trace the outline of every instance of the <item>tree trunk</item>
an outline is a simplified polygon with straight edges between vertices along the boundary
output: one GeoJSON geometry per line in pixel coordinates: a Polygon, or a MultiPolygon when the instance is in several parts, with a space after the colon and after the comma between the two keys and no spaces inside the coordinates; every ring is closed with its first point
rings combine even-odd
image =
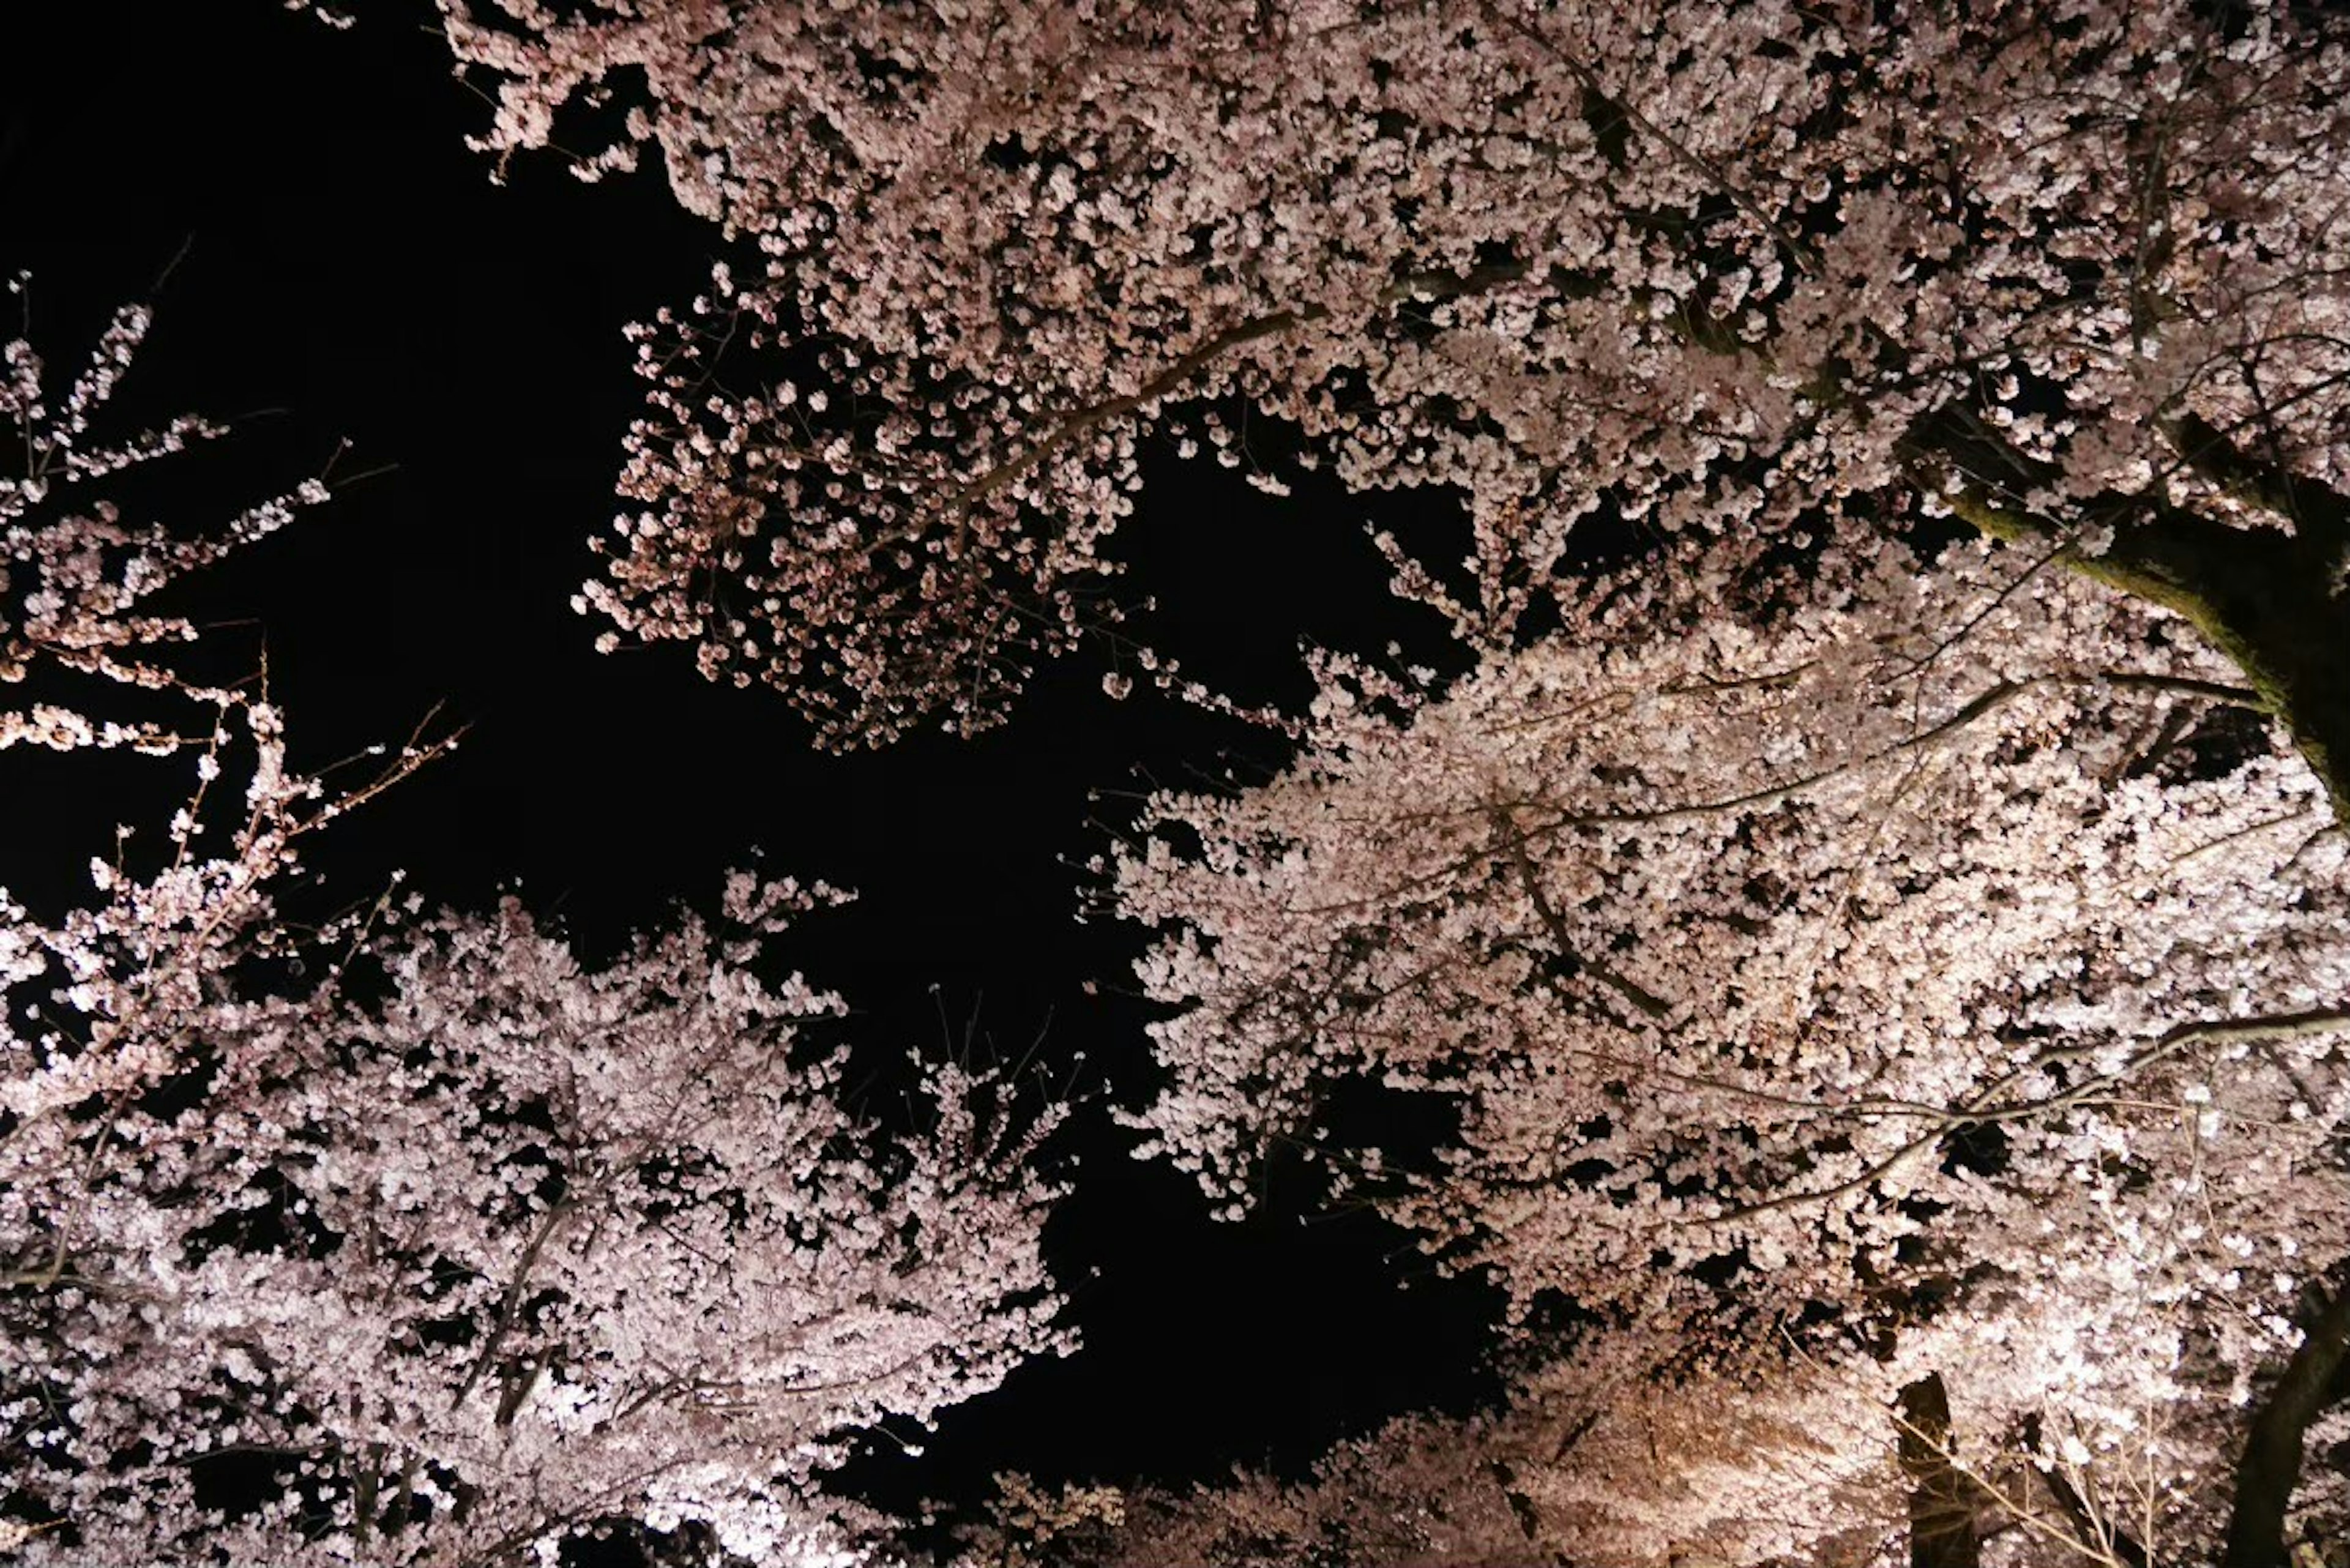
{"type": "Polygon", "coordinates": [[[1968,1480],[1950,1459],[1950,1410],[1946,1386],[1938,1372],[1906,1386],[1899,1393],[1899,1461],[1909,1484],[1909,1568],[1979,1568],[1980,1557],[1968,1480]]]}
{"type": "Polygon", "coordinates": [[[2308,1324],[2303,1343],[2253,1412],[2236,1472],[2234,1494],[2220,1568],[2288,1568],[2284,1527],[2286,1512],[2300,1474],[2306,1428],[2340,1391],[2336,1381],[2350,1349],[2350,1289],[2335,1293],[2308,1324]]]}

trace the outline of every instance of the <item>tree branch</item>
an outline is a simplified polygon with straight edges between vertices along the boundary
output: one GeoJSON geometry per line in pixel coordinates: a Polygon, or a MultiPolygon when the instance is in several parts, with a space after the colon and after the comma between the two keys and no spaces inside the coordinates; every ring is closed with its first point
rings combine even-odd
{"type": "Polygon", "coordinates": [[[1939,1373],[1930,1373],[1898,1391],[1898,1462],[1910,1483],[1908,1508],[1910,1568],[1979,1568],[1980,1548],[1974,1526],[1972,1500],[1967,1480],[1951,1457],[1951,1412],[1947,1388],[1939,1373]]]}
{"type": "Polygon", "coordinates": [[[2244,1449],[2237,1465],[2235,1489],[2220,1568],[2286,1568],[2288,1561],[2283,1535],[2287,1511],[2301,1471],[2305,1430],[2334,1396],[2336,1376],[2350,1352],[2350,1291],[2336,1291],[2306,1327],[2303,1342],[2252,1413],[2244,1449]]]}
{"type": "Polygon", "coordinates": [[[1991,537],[2064,544],[2083,523],[2112,524],[2116,536],[2103,555],[2065,548],[2058,559],[2077,573],[2180,614],[2244,672],[2266,709],[2278,716],[2328,792],[2336,820],[2350,827],[2350,681],[2340,649],[2350,646],[2350,599],[2333,591],[2350,544],[2350,500],[2245,457],[2208,427],[2179,425],[2183,454],[2189,464],[2237,492],[2261,491],[2286,503],[2297,533],[2236,527],[2174,505],[2158,493],[2110,493],[2084,500],[2076,524],[2068,524],[2034,509],[2030,498],[2054,490],[2062,476],[2055,465],[2023,453],[1962,407],[1945,406],[1915,421],[1898,448],[1931,490],[1947,478],[1960,482],[1946,496],[1960,517],[1991,537]]]}

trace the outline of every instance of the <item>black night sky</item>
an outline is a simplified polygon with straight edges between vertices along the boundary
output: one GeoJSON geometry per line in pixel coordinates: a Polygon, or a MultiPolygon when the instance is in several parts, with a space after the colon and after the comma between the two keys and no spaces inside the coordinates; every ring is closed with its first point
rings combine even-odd
{"type": "MultiPolygon", "coordinates": [[[[318,840],[308,856],[328,903],[370,898],[397,867],[432,901],[479,907],[513,884],[594,951],[682,900],[709,903],[723,869],[760,848],[771,867],[858,888],[861,899],[796,931],[788,958],[857,1007],[856,1039],[883,1054],[952,1048],[969,1021],[1004,1056],[1026,1052],[1090,1097],[1066,1149],[1077,1189],[1050,1236],[1087,1348],[953,1414],[924,1459],[878,1455],[859,1474],[884,1501],[982,1494],[993,1469],[1114,1480],[1204,1478],[1268,1459],[1287,1468],[1402,1409],[1474,1399],[1485,1292],[1435,1277],[1405,1239],[1360,1215],[1313,1217],[1310,1182],[1291,1169],[1253,1221],[1215,1225],[1184,1178],[1129,1160],[1105,1102],[1136,1102],[1149,1079],[1140,1006],[1120,993],[1140,932],[1077,923],[1079,872],[1118,805],[1088,794],[1266,768],[1280,753],[1263,737],[1158,700],[1107,701],[1098,650],[1048,673],[1003,728],[972,743],[928,736],[877,756],[822,757],[779,696],[706,685],[674,647],[598,657],[568,597],[595,566],[586,541],[608,524],[621,430],[639,406],[621,327],[694,291],[723,238],[673,206],[657,171],[589,187],[550,159],[517,163],[504,188],[463,139],[487,118],[415,5],[373,5],[359,29],[338,33],[261,0],[134,5],[16,0],[0,24],[0,265],[31,272],[31,339],[56,368],[77,364],[115,304],[151,296],[160,323],[119,403],[119,416],[242,415],[226,449],[181,459],[153,505],[191,525],[317,471],[347,439],[337,475],[369,473],[288,531],[221,566],[193,590],[226,658],[266,663],[298,751],[313,765],[404,735],[434,707],[469,729],[462,749],[318,840]]],[[[1327,487],[1272,503],[1222,471],[1161,457],[1126,544],[1132,591],[1169,605],[1153,635],[1201,676],[1251,696],[1295,694],[1301,638],[1356,647],[1396,635],[1358,502],[1327,487]]],[[[179,780],[125,771],[142,794],[91,796],[87,763],[13,765],[5,779],[9,877],[52,844],[84,857],[115,819],[151,819],[179,780]]]]}

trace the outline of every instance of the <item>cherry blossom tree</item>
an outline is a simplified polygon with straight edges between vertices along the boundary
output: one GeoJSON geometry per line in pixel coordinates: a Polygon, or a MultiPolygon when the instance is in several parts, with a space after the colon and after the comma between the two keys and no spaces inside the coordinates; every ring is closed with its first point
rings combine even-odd
{"type": "Polygon", "coordinates": [[[650,405],[630,435],[608,573],[582,597],[619,636],[693,642],[707,674],[783,687],[837,744],[885,740],[930,717],[963,730],[993,722],[1034,667],[1116,610],[1101,597],[1153,434],[1250,464],[1240,410],[1284,420],[1352,487],[1445,486],[1467,507],[1464,632],[1505,642],[1595,514],[1660,529],[1780,530],[1841,514],[1880,524],[1950,509],[1986,530],[2075,548],[2082,567],[2189,615],[2320,756],[2350,745],[2350,705],[2335,666],[2350,509],[2343,408],[2350,62],[2339,20],[2289,4],[1646,4],[1596,8],[1499,0],[1201,6],[1000,0],[979,7],[602,0],[558,11],[527,0],[440,0],[456,61],[497,95],[484,147],[505,157],[559,145],[593,178],[659,152],[679,199],[756,252],[639,334],[650,405]]]}
{"type": "Polygon", "coordinates": [[[145,609],[151,595],[325,495],[316,484],[246,513],[213,539],[185,544],[82,494],[91,482],[217,431],[198,420],[106,446],[88,432],[148,323],[135,308],[115,318],[90,369],[52,406],[29,348],[10,344],[5,399],[29,471],[0,486],[0,677],[60,695],[0,716],[0,742],[193,756],[194,785],[150,856],[130,837],[89,863],[89,893],[0,900],[0,1543],[25,1563],[495,1563],[556,1561],[571,1540],[616,1528],[663,1538],[680,1560],[848,1563],[878,1522],[819,1486],[858,1434],[894,1421],[912,1430],[1034,1354],[1067,1347],[1036,1243],[1053,1189],[1037,1154],[1059,1111],[1018,1109],[1009,1085],[951,1067],[926,1071],[927,1125],[889,1137],[843,1106],[840,999],[775,966],[765,945],[794,916],[840,894],[736,872],[714,919],[682,913],[607,963],[586,961],[512,901],[490,917],[424,913],[410,896],[299,931],[276,907],[303,839],[442,749],[423,742],[388,753],[358,782],[294,771],[276,711],[250,686],[207,686],[171,664],[187,623],[145,609]],[[127,693],[206,722],[112,721],[127,693]]]}
{"type": "MultiPolygon", "coordinates": [[[[1856,1456],[1958,1520],[1910,1524],[1918,1563],[1960,1563],[1976,1509],[2069,1494],[2085,1517],[2126,1517],[2137,1550],[2260,1562],[2248,1511],[2291,1498],[2302,1428],[2268,1417],[2331,1383],[2303,1357],[2340,1356],[2350,1182],[2338,1143],[2350,1106],[2350,875],[2326,785],[2283,740],[2270,702],[2178,617],[2054,569],[2052,553],[1959,548],[1921,566],[1876,546],[1820,551],[1793,573],[1769,553],[1695,552],[1673,573],[1648,566],[1565,600],[1565,631],[1526,650],[1498,650],[1453,684],[1327,659],[1306,749],[1278,780],[1237,793],[1160,793],[1106,867],[1115,909],[1164,933],[1140,969],[1170,1086],[1142,1118],[1156,1149],[1239,1205],[1268,1150],[1295,1147],[1422,1232],[1440,1258],[1504,1283],[1528,1332],[1585,1346],[1581,1385],[1674,1389],[1734,1373],[1762,1380],[1751,1420],[1825,1388],[1895,1409],[1856,1456]],[[1459,1131],[1430,1165],[1349,1146],[1325,1102],[1359,1077],[1456,1105],[1459,1131]]],[[[1739,1490],[1719,1480],[1653,1499],[1640,1552],[1544,1518],[1572,1555],[1632,1563],[1725,1543],[1704,1511],[1739,1490]]],[[[1765,1562],[1854,1526],[1827,1487],[1799,1514],[1732,1509],[1739,1528],[1796,1530],[1735,1560],[1765,1562]]],[[[1638,1512],[1601,1425],[1588,1463],[1567,1443],[1544,1471],[1566,1495],[1606,1480],[1638,1512]]],[[[1677,1464],[1718,1462],[1702,1398],[1686,1407],[1677,1464]]]]}
{"type": "MultiPolygon", "coordinates": [[[[2339,1258],[2340,821],[2350,820],[2345,246],[2350,54],[2337,19],[2289,5],[1553,7],[1481,0],[1399,5],[811,7],[750,0],[643,8],[442,1],[455,57],[499,94],[487,149],[566,147],[591,178],[659,150],[679,198],[757,251],[639,333],[651,406],[630,436],[609,573],[582,597],[623,636],[694,642],[708,674],[782,686],[837,743],[887,740],[925,718],[977,728],[1093,620],[1152,434],[1253,466],[1235,411],[1284,420],[1350,486],[1457,492],[1471,537],[1458,565],[1382,541],[1405,594],[1440,607],[1485,663],[1446,694],[1334,661],[1298,767],[1267,790],[1156,803],[1174,839],[1118,859],[1117,901],[1176,933],[1146,969],[1175,1086],[1149,1115],[1164,1148],[1231,1199],[1269,1139],[1314,1138],[1329,1087],[1361,1074],[1460,1100],[1462,1137],[1440,1170],[1357,1174],[1461,1266],[1494,1270],[1526,1310],[1564,1295],[1652,1368],[1786,1331],[1844,1376],[1882,1368],[1910,1429],[1885,1439],[1918,1506],[1953,1496],[1952,1449],[2002,1453],[2058,1405],[2149,1501],[2133,1550],[2161,1529],[2251,1564],[2280,1541],[2304,1433],[2344,1353],[2345,1297],[2297,1301],[2339,1258]],[[1830,581],[1774,607],[1717,590],[1732,567],[1669,550],[1613,594],[1566,588],[1568,635],[1532,645],[1592,516],[1797,553],[1837,537],[1830,581]],[[2022,553],[1910,576],[1888,541],[1950,514],[2022,553]],[[2248,1424],[2226,1413],[2282,1357],[2248,1424]],[[2061,582],[2069,572],[2137,597],[2137,608],[2061,582]]],[[[2078,1464],[2043,1423],[2023,1449],[2078,1464]]]]}
{"type": "MultiPolygon", "coordinates": [[[[256,504],[212,536],[182,537],[159,524],[137,525],[93,488],[120,471],[169,459],[226,428],[192,415],[115,441],[93,430],[152,324],[151,311],[139,304],[115,313],[88,365],[59,395],[47,386],[43,361],[21,337],[0,348],[8,375],[0,400],[26,472],[0,480],[0,682],[34,698],[0,712],[0,750],[26,744],[67,752],[118,747],[161,756],[193,753],[197,787],[165,831],[163,865],[141,877],[110,856],[90,861],[99,900],[45,919],[0,893],[0,980],[8,986],[6,1138],[18,1144],[27,1126],[76,1106],[134,1096],[169,1065],[171,1041],[191,1029],[208,989],[271,921],[266,886],[292,867],[294,840],[342,809],[319,783],[289,774],[279,712],[250,690],[213,685],[173,667],[171,652],[194,641],[195,629],[184,618],[151,612],[148,601],[182,577],[286,524],[296,507],[328,498],[317,480],[256,504]],[[224,762],[245,768],[241,809],[221,807],[224,762]],[[46,1025],[35,986],[57,988],[68,1029],[46,1025]],[[162,717],[115,718],[131,698],[150,698],[162,717]],[[219,854],[198,841],[210,827],[219,854]]],[[[414,750],[397,759],[360,796],[422,758],[414,750]]]]}
{"type": "Polygon", "coordinates": [[[625,1521],[710,1554],[764,1562],[837,1561],[858,1512],[818,1498],[813,1484],[857,1432],[892,1417],[918,1425],[1062,1338],[1035,1239],[1051,1190],[1031,1157],[1051,1120],[1008,1126],[993,1085],[945,1069],[930,1075],[937,1123],[925,1137],[886,1143],[838,1106],[839,1052],[810,1049],[805,1033],[842,1005],[794,977],[762,982],[754,936],[802,895],[737,877],[723,927],[687,917],[608,967],[588,967],[511,904],[493,920],[445,915],[370,945],[380,1000],[353,1001],[359,976],[297,1001],[215,1002],[174,1072],[93,1127],[65,1114],[21,1124],[11,1144],[11,1251],[40,1251],[10,1370],[26,1463],[14,1481],[63,1521],[56,1560],[183,1560],[489,1563],[550,1555],[566,1537],[625,1521]],[[240,1462],[271,1480],[263,1500],[226,1517],[204,1491],[240,1462]]]}

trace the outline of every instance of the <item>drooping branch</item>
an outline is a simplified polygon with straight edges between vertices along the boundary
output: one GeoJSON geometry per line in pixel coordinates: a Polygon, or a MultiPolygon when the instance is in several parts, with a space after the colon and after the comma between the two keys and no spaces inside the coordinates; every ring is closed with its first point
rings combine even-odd
{"type": "MultiPolygon", "coordinates": [[[[1160,369],[1132,391],[1066,411],[1045,433],[1015,455],[971,478],[953,493],[952,505],[961,510],[1025,476],[1050,456],[1097,428],[1179,392],[1229,356],[1253,343],[1328,318],[1328,307],[1311,306],[1271,311],[1246,319],[1214,334],[1160,369]]],[[[1482,265],[1462,273],[1441,271],[1415,274],[1388,286],[1377,297],[1383,307],[1409,301],[1468,297],[1524,277],[1528,268],[1521,262],[1482,265]]]]}

